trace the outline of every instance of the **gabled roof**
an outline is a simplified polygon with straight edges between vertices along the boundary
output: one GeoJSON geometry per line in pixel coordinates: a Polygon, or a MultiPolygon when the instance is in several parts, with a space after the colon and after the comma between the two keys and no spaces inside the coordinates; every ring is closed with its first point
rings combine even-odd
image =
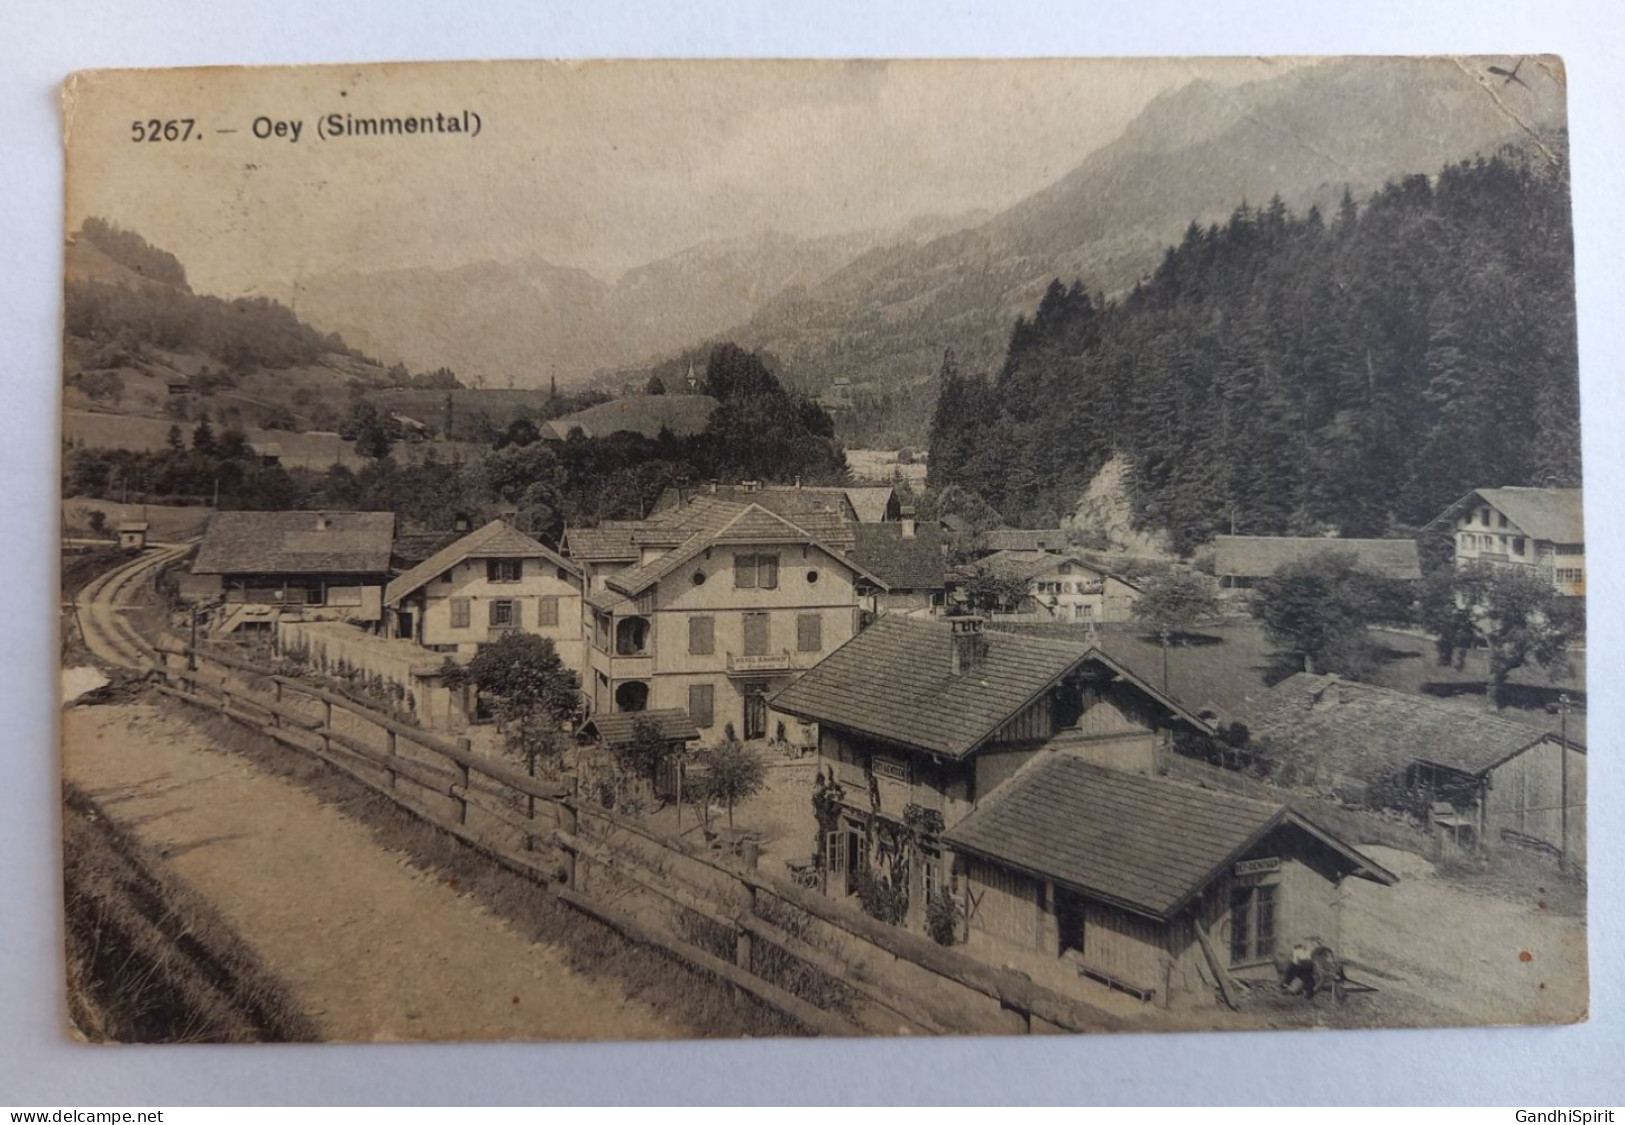
{"type": "Polygon", "coordinates": [[[987,649],[980,665],[971,672],[955,675],[951,668],[952,626],[942,621],[883,616],[774,697],[773,709],[916,749],[956,758],[971,754],[1011,718],[1077,666],[1092,660],[1123,676],[1157,702],[1200,729],[1207,729],[1207,723],[1088,643],[997,632],[984,633],[987,649]]]}
{"type": "Polygon", "coordinates": [[[1421,576],[1417,545],[1415,539],[1353,539],[1318,537],[1231,536],[1215,536],[1215,573],[1222,577],[1262,578],[1270,576],[1282,565],[1301,562],[1328,551],[1351,552],[1357,556],[1359,568],[1391,579],[1414,580],[1421,576]]]}
{"type": "Polygon", "coordinates": [[[608,586],[634,598],[666,575],[712,546],[801,544],[815,547],[881,585],[886,584],[831,544],[825,543],[804,529],[754,503],[744,507],[723,526],[713,532],[696,531],[669,552],[642,565],[611,576],[607,580],[608,586]]]}
{"type": "Polygon", "coordinates": [[[654,723],[659,729],[662,738],[667,741],[691,741],[701,737],[701,732],[686,710],[675,709],[655,709],[638,712],[619,712],[594,715],[582,728],[582,733],[594,732],[605,745],[622,745],[632,742],[636,736],[636,725],[640,720],[654,723]]]}
{"type": "Polygon", "coordinates": [[[708,395],[685,394],[630,396],[595,405],[579,412],[548,421],[541,428],[544,437],[553,440],[567,440],[571,431],[580,428],[586,437],[601,437],[624,431],[636,432],[650,439],[655,439],[663,428],[680,437],[690,436],[704,430],[719,402],[708,395]]]}
{"type": "Polygon", "coordinates": [[[198,574],[385,574],[389,569],[395,521],[393,512],[219,511],[211,517],[190,572],[198,574]]]}
{"type": "Polygon", "coordinates": [[[1487,504],[1502,514],[1523,533],[1534,539],[1566,544],[1584,543],[1583,489],[1503,487],[1477,489],[1465,495],[1427,525],[1431,529],[1454,520],[1464,508],[1487,504]]]}
{"type": "Polygon", "coordinates": [[[625,527],[602,526],[595,528],[574,528],[566,530],[564,544],[571,558],[582,562],[617,561],[627,561],[636,560],[641,552],[634,542],[632,529],[625,527]]]}
{"type": "Polygon", "coordinates": [[[998,551],[977,560],[968,568],[972,571],[979,567],[984,568],[997,577],[1026,581],[1055,571],[1063,564],[1069,563],[1101,578],[1107,576],[1104,570],[1075,556],[1039,550],[1006,550],[998,551]]]}
{"type": "Polygon", "coordinates": [[[951,845],[1159,920],[1170,918],[1234,862],[1278,828],[1290,825],[1309,834],[1336,854],[1350,872],[1385,884],[1397,881],[1391,873],[1285,806],[1107,768],[1063,752],[1041,752],[1040,758],[996,790],[943,837],[951,845]]]}
{"type": "Polygon", "coordinates": [[[1243,717],[1254,740],[1269,738],[1273,754],[1324,771],[1368,782],[1381,781],[1417,761],[1473,775],[1481,774],[1536,743],[1552,737],[1549,733],[1478,708],[1459,706],[1429,697],[1318,675],[1299,672],[1247,703],[1243,717]]]}
{"type": "Polygon", "coordinates": [[[579,574],[579,567],[532,538],[499,519],[493,521],[455,541],[390,582],[385,590],[385,603],[392,605],[466,560],[472,558],[538,558],[572,573],[579,574]]]}
{"type": "Polygon", "coordinates": [[[844,490],[846,498],[850,503],[859,523],[870,524],[886,521],[891,507],[895,500],[895,490],[890,486],[855,486],[844,490]]]}
{"type": "Polygon", "coordinates": [[[905,537],[900,522],[858,524],[853,528],[854,540],[851,559],[879,578],[892,590],[942,590],[946,584],[946,569],[940,531],[931,525],[917,525],[913,537],[905,537]]]}

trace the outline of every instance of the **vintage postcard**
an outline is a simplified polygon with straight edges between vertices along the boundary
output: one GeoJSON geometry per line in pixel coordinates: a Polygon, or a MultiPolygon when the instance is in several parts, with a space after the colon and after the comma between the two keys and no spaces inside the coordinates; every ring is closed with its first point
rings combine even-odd
{"type": "Polygon", "coordinates": [[[1587,1017],[1585,565],[1564,65],[1529,57],[523,62],[84,72],[68,79],[61,540],[66,985],[74,1034],[91,1042],[471,1040],[914,1035],[1565,1023],[1587,1017]]]}

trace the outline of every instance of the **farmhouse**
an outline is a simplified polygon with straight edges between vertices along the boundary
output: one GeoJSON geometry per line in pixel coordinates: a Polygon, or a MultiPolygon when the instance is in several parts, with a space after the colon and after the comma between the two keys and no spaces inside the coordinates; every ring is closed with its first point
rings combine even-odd
{"type": "Polygon", "coordinates": [[[1040,550],[1027,551],[1001,550],[976,561],[971,569],[980,568],[999,578],[1025,583],[1027,597],[1022,605],[1011,610],[1025,610],[1047,620],[1092,623],[1122,622],[1130,619],[1140,589],[1129,581],[1073,556],[1040,550]]]}
{"type": "Polygon", "coordinates": [[[990,553],[1007,551],[1026,552],[1064,552],[1070,547],[1064,529],[1022,529],[1003,528],[985,531],[980,545],[983,552],[990,553]]]}
{"type": "Polygon", "coordinates": [[[381,621],[384,588],[389,572],[395,517],[391,512],[289,512],[221,511],[212,515],[191,568],[184,592],[195,600],[220,602],[211,616],[210,629],[221,634],[246,629],[273,631],[278,621],[342,620],[367,624],[381,621]]]}
{"type": "Polygon", "coordinates": [[[1391,880],[1382,869],[1283,807],[1213,794],[1155,776],[1175,730],[1209,732],[1206,722],[1093,644],[983,632],[978,618],[935,620],[884,617],[773,699],[774,708],[818,724],[820,769],[830,813],[822,822],[825,892],[888,902],[911,927],[929,927],[933,901],[954,902],[962,919],[952,935],[974,952],[1060,986],[1085,974],[1148,997],[1207,990],[1203,975],[1268,964],[1282,942],[1300,935],[1335,939],[1334,887],[1346,873],[1391,880]]]}
{"type": "Polygon", "coordinates": [[[386,630],[391,636],[410,639],[434,651],[471,656],[483,645],[509,632],[531,633],[552,640],[567,668],[583,671],[582,610],[582,577],[578,566],[499,518],[458,539],[391,581],[385,590],[386,630]]]}
{"type": "Polygon", "coordinates": [[[1561,596],[1585,595],[1585,570],[1583,492],[1579,489],[1505,487],[1477,489],[1465,495],[1427,525],[1427,530],[1450,528],[1453,534],[1457,567],[1479,563],[1523,569],[1549,583],[1561,596]]]}
{"type": "Polygon", "coordinates": [[[1353,552],[1360,568],[1383,577],[1405,581],[1420,580],[1421,574],[1417,543],[1411,539],[1351,539],[1320,537],[1274,537],[1221,535],[1215,537],[1215,573],[1224,589],[1249,589],[1259,580],[1271,576],[1280,566],[1304,562],[1327,551],[1353,552]]]}
{"type": "Polygon", "coordinates": [[[1297,673],[1249,703],[1244,716],[1257,751],[1271,760],[1276,781],[1332,794],[1353,803],[1404,806],[1460,844],[1506,841],[1546,848],[1584,860],[1586,753],[1583,744],[1545,730],[1477,709],[1465,709],[1440,700],[1309,673],[1297,673]]]}

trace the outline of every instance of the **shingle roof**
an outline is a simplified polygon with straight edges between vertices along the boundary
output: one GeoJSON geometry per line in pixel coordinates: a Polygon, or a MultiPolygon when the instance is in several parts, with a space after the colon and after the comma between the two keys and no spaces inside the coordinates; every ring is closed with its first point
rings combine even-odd
{"type": "Polygon", "coordinates": [[[542,544],[500,520],[495,520],[462,537],[390,582],[385,590],[385,603],[391,606],[468,558],[539,558],[573,573],[579,573],[579,567],[542,544]]]}
{"type": "Polygon", "coordinates": [[[1479,774],[1549,736],[1539,729],[1480,710],[1463,708],[1439,700],[1327,676],[1297,673],[1246,704],[1242,715],[1255,741],[1267,736],[1274,755],[1326,772],[1368,782],[1381,781],[1415,762],[1431,763],[1468,774],[1479,774]]]}
{"type": "Polygon", "coordinates": [[[890,507],[895,498],[894,488],[888,486],[864,486],[845,489],[845,496],[850,503],[858,521],[865,524],[871,524],[885,521],[890,507]]]}
{"type": "Polygon", "coordinates": [[[939,529],[928,525],[917,525],[913,537],[903,537],[901,524],[894,522],[854,525],[853,560],[878,577],[892,590],[941,590],[946,585],[946,568],[939,529]]]}
{"type": "Polygon", "coordinates": [[[1394,876],[1283,806],[1102,767],[1063,752],[1046,753],[990,795],[943,837],[948,844],[1058,882],[1068,887],[1160,919],[1169,918],[1232,862],[1275,828],[1291,822],[1340,851],[1351,870],[1382,882],[1392,882],[1394,876]]]}
{"type": "Polygon", "coordinates": [[[778,694],[770,704],[777,710],[911,747],[958,758],[973,752],[1006,721],[1074,667],[1092,658],[1131,678],[1145,693],[1202,727],[1202,721],[1085,642],[986,632],[987,651],[979,667],[957,676],[951,670],[951,625],[941,621],[883,616],[778,694]]]}
{"type": "Polygon", "coordinates": [[[1100,577],[1106,576],[1103,570],[1076,557],[1045,551],[1007,550],[998,551],[975,561],[969,569],[984,568],[997,577],[1026,581],[1043,574],[1053,572],[1064,563],[1070,563],[1100,577]]]}
{"type": "Polygon", "coordinates": [[[985,533],[984,542],[989,551],[1015,550],[1020,551],[1064,550],[1068,547],[1065,530],[1061,529],[1006,529],[993,529],[985,533]]]}
{"type": "Polygon", "coordinates": [[[701,732],[687,711],[680,709],[655,709],[639,712],[619,712],[594,715],[583,729],[592,728],[605,745],[629,744],[636,736],[636,725],[640,720],[652,722],[659,727],[662,738],[669,741],[688,741],[700,738],[701,732]]]}
{"type": "Polygon", "coordinates": [[[395,522],[392,512],[291,512],[221,511],[212,515],[192,567],[193,574],[385,574],[389,568],[395,522]],[[326,524],[319,530],[319,516],[326,524]]]}
{"type": "Polygon", "coordinates": [[[1428,525],[1431,529],[1446,520],[1453,520],[1461,509],[1481,502],[1488,504],[1506,516],[1511,523],[1531,538],[1566,544],[1584,543],[1583,490],[1522,487],[1479,488],[1468,493],[1428,525]]]}
{"type": "Polygon", "coordinates": [[[1388,578],[1407,580],[1419,579],[1421,575],[1417,545],[1414,539],[1351,539],[1316,537],[1220,536],[1215,537],[1215,571],[1219,576],[1257,578],[1271,576],[1281,565],[1300,562],[1328,551],[1353,552],[1358,558],[1360,567],[1388,578]]]}

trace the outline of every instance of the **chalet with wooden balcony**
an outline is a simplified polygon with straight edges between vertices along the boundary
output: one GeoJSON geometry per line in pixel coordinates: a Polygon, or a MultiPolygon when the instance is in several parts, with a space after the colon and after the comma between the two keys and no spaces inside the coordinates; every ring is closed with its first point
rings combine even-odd
{"type": "Polygon", "coordinates": [[[1586,589],[1583,495],[1582,489],[1505,487],[1477,489],[1465,495],[1427,525],[1426,530],[1449,529],[1453,537],[1456,566],[1461,567],[1477,564],[1520,568],[1550,584],[1560,596],[1583,597],[1586,589]]]}
{"type": "Polygon", "coordinates": [[[1158,774],[1175,730],[1211,733],[1205,720],[1099,644],[984,631],[980,618],[917,619],[885,616],[774,698],[773,708],[819,725],[821,854],[818,858],[827,894],[857,897],[919,929],[941,927],[944,916],[967,949],[1061,988],[1086,976],[1147,998],[1204,990],[1203,979],[1267,966],[1286,940],[1314,935],[1335,942],[1334,885],[1348,873],[1391,882],[1392,876],[1325,831],[1279,805],[1230,797],[1168,780],[1158,774]]]}
{"type": "Polygon", "coordinates": [[[743,740],[774,736],[781,718],[769,708],[768,698],[858,632],[860,584],[885,585],[836,545],[761,505],[703,494],[645,520],[570,531],[565,541],[572,560],[582,567],[585,589],[583,685],[597,714],[675,708],[686,710],[708,740],[720,739],[730,725],[743,740]]]}

